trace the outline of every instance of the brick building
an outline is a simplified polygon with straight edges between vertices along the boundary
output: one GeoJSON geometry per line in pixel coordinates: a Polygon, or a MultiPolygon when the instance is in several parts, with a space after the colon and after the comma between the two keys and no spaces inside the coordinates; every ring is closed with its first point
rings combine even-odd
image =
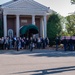
{"type": "MultiPolygon", "coordinates": [[[[3,27],[4,33],[4,37],[7,36],[11,35],[10,34],[10,32],[13,37],[15,34],[18,38],[21,34],[20,33],[20,29],[25,26],[32,24],[32,25],[36,25],[38,28],[38,32],[39,30],[38,34],[43,37],[46,37],[47,35],[47,16],[50,12],[50,9],[47,7],[33,0],[13,0],[11,1],[1,5],[0,8],[0,19],[3,20],[3,27]]],[[[34,29],[33,30],[34,32],[34,29]]]]}

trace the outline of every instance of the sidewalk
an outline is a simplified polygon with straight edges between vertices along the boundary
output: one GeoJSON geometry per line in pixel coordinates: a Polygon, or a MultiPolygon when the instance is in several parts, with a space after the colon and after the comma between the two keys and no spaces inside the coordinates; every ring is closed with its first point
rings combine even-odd
{"type": "MultiPolygon", "coordinates": [[[[51,48],[47,49],[33,49],[33,51],[31,52],[30,49],[23,49],[22,51],[22,49],[18,51],[16,49],[12,50],[14,49],[10,50],[0,50],[0,54],[5,54],[6,53],[13,54],[24,53],[22,54],[26,53],[24,54],[29,53],[37,53],[40,52],[38,53],[48,52],[46,53],[51,52],[55,52],[57,50],[54,48],[51,48]]],[[[57,51],[65,51],[61,49],[60,49],[57,51]]]]}

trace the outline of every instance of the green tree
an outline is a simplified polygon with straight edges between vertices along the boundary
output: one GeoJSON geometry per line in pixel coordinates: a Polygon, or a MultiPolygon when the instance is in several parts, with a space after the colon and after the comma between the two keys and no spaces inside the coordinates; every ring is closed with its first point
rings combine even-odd
{"type": "Polygon", "coordinates": [[[47,23],[47,32],[48,38],[53,39],[57,37],[55,36],[60,36],[61,34],[62,29],[61,22],[60,18],[59,18],[58,14],[54,14],[50,15],[50,16],[47,23]]]}
{"type": "Polygon", "coordinates": [[[71,36],[75,35],[75,15],[70,15],[66,17],[67,22],[66,25],[67,31],[70,35],[71,36]]]}
{"type": "Polygon", "coordinates": [[[74,4],[75,4],[75,0],[71,0],[71,3],[74,4]]]}
{"type": "Polygon", "coordinates": [[[67,33],[69,32],[63,31],[62,32],[62,36],[69,36],[71,35],[67,33]]]}

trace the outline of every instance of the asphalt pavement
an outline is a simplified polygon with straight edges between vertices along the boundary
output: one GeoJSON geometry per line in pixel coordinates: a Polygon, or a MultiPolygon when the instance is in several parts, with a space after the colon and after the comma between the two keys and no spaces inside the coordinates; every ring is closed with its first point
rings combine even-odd
{"type": "Polygon", "coordinates": [[[0,75],[75,75],[75,51],[65,51],[67,52],[63,51],[47,50],[48,49],[43,50],[39,49],[41,50],[33,50],[32,52],[28,50],[22,50],[18,51],[14,50],[0,50],[0,75]]]}

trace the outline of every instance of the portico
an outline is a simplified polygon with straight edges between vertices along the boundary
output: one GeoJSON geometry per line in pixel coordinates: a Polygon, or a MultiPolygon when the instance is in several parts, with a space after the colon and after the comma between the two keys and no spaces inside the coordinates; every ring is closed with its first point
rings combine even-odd
{"type": "Polygon", "coordinates": [[[11,27],[13,28],[9,27],[10,26],[8,25],[10,21],[7,20],[11,20],[9,19],[11,18],[7,19],[9,14],[10,15],[12,15],[10,16],[15,15],[15,19],[14,23],[16,24],[13,24],[17,26],[15,26],[16,28],[15,27],[16,32],[15,30],[16,36],[17,37],[21,36],[20,35],[19,31],[21,26],[24,26],[20,24],[24,23],[23,24],[25,25],[30,24],[37,25],[39,28],[39,35],[43,37],[47,37],[47,13],[49,9],[48,8],[38,3],[37,4],[36,6],[36,2],[32,0],[27,1],[29,0],[18,0],[14,2],[9,4],[5,5],[2,6],[3,10],[3,14],[4,28],[4,37],[8,36],[8,31],[10,28],[14,31],[13,32],[15,31],[13,29],[15,28],[11,27]],[[37,5],[39,4],[39,6],[37,5]],[[21,18],[22,16],[22,20],[21,18]],[[30,19],[30,23],[29,21],[30,19]],[[38,23],[39,21],[39,25],[38,23]],[[8,30],[8,26],[9,28],[8,30]]]}

